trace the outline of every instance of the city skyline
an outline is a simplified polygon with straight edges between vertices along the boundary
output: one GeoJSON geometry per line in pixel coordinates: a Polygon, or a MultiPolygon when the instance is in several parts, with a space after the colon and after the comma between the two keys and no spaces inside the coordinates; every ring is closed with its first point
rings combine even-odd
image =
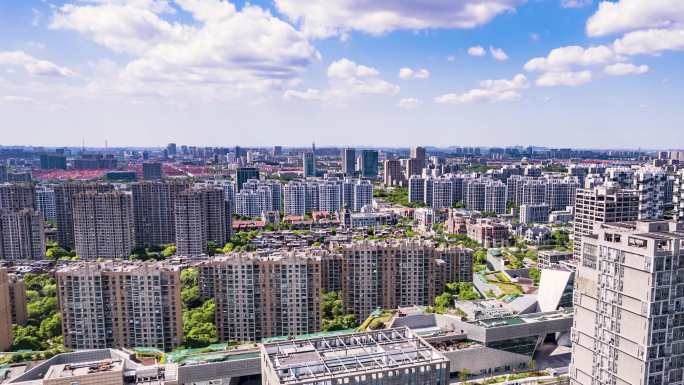
{"type": "Polygon", "coordinates": [[[467,146],[499,146],[530,142],[549,147],[609,148],[670,148],[684,142],[680,111],[681,89],[684,9],[675,2],[556,0],[543,2],[516,0],[467,1],[456,4],[440,0],[418,6],[409,1],[361,3],[348,0],[326,8],[317,3],[286,0],[244,2],[165,0],[46,2],[34,1],[0,3],[0,111],[3,115],[3,143],[60,146],[82,143],[113,146],[159,144],[159,140],[206,146],[229,144],[301,146],[314,140],[324,146],[341,146],[372,143],[405,148],[417,142],[467,146]]]}

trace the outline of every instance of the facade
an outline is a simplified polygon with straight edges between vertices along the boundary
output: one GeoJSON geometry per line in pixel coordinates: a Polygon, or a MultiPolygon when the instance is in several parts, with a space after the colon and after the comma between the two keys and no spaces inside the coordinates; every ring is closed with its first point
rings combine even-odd
{"type": "Polygon", "coordinates": [[[55,222],[56,220],[55,191],[50,187],[46,186],[38,186],[36,189],[36,195],[37,209],[42,213],[43,217],[46,222],[55,222]]]}
{"type": "Polygon", "coordinates": [[[493,212],[497,214],[502,214],[506,213],[507,203],[507,188],[505,184],[500,181],[490,181],[485,187],[485,202],[484,211],[493,212]]]}
{"type": "Polygon", "coordinates": [[[378,175],[378,151],[374,150],[362,150],[360,158],[360,173],[363,177],[368,178],[376,178],[378,175]]]}
{"type": "Polygon", "coordinates": [[[12,316],[9,285],[9,280],[7,272],[4,268],[0,268],[0,351],[6,352],[11,350],[13,334],[12,331],[12,316]]]}
{"type": "Polygon", "coordinates": [[[133,211],[132,198],[130,194],[119,192],[98,193],[94,192],[84,192],[73,196],[73,217],[76,254],[85,260],[93,260],[99,258],[127,258],[135,247],[135,223],[133,211]]]}
{"type": "Polygon", "coordinates": [[[355,212],[359,212],[365,207],[372,205],[373,197],[373,186],[371,182],[366,180],[359,180],[354,182],[352,186],[353,198],[353,203],[350,208],[355,212]]]}
{"type": "Polygon", "coordinates": [[[135,224],[136,245],[141,247],[158,246],[175,243],[175,202],[180,193],[191,187],[190,183],[185,181],[152,182],[151,181],[134,183],[131,186],[135,224]]]}
{"type": "Polygon", "coordinates": [[[341,153],[341,169],[342,173],[346,176],[354,176],[356,172],[356,150],[353,148],[344,148],[341,153]]]}
{"type": "Polygon", "coordinates": [[[162,169],[162,164],[158,162],[144,162],[142,166],[143,176],[143,180],[159,180],[163,178],[162,169]]]}
{"type": "Polygon", "coordinates": [[[17,210],[26,208],[33,209],[37,209],[36,193],[34,184],[24,183],[4,183],[0,185],[0,209],[17,210]]]}
{"type": "Polygon", "coordinates": [[[416,146],[417,147],[412,147],[410,153],[410,158],[413,159],[417,160],[421,169],[425,167],[425,165],[427,157],[426,150],[424,147],[416,146]]]}
{"type": "Polygon", "coordinates": [[[423,203],[425,198],[425,179],[421,177],[417,176],[411,176],[408,181],[408,202],[418,202],[423,203]]]}
{"type": "Polygon", "coordinates": [[[202,281],[209,288],[203,288],[203,292],[214,297],[216,307],[216,322],[220,341],[257,341],[267,337],[282,336],[292,336],[320,331],[321,323],[321,256],[304,251],[295,251],[260,255],[252,253],[236,253],[212,259],[201,266],[202,281]]]}
{"type": "Polygon", "coordinates": [[[99,349],[113,347],[150,347],[168,351],[181,344],[183,340],[180,270],[162,263],[144,263],[112,262],[102,263],[88,262],[68,266],[58,270],[56,274],[64,340],[65,346],[75,349],[99,349]]]}
{"type": "Polygon", "coordinates": [[[638,219],[639,199],[638,192],[631,190],[625,190],[621,189],[613,183],[608,184],[590,189],[578,189],[575,204],[575,218],[573,232],[574,251],[575,259],[579,259],[581,255],[583,236],[592,234],[597,223],[607,223],[628,221],[632,221],[638,219]]]}
{"type": "Polygon", "coordinates": [[[668,186],[668,175],[666,171],[660,168],[646,167],[642,167],[635,171],[633,177],[633,188],[639,193],[639,205],[638,220],[655,220],[664,218],[665,210],[666,206],[672,202],[672,198],[668,201],[666,198],[668,186]]]}
{"type": "Polygon", "coordinates": [[[570,251],[546,250],[540,250],[538,253],[537,263],[540,270],[545,269],[552,269],[556,268],[560,266],[562,262],[569,262],[573,260],[573,253],[570,251]]]}
{"type": "Polygon", "coordinates": [[[40,212],[30,209],[14,210],[0,209],[0,259],[13,261],[20,260],[40,260],[44,258],[46,243],[44,229],[44,221],[40,212]]]}
{"type": "Polygon", "coordinates": [[[21,277],[13,274],[8,274],[8,286],[10,299],[12,323],[19,325],[26,325],[28,318],[27,300],[25,282],[21,277]]]}
{"type": "Polygon", "coordinates": [[[519,219],[520,223],[526,224],[539,223],[548,223],[549,219],[549,206],[544,203],[539,204],[531,204],[529,205],[525,204],[520,206],[520,210],[519,219]]]}
{"type": "Polygon", "coordinates": [[[177,255],[195,256],[207,253],[209,241],[217,247],[225,245],[231,234],[230,223],[230,215],[224,189],[212,187],[192,189],[179,193],[175,206],[175,226],[177,255]]]}
{"type": "Polygon", "coordinates": [[[673,194],[673,201],[674,207],[673,212],[674,216],[674,220],[680,222],[684,222],[684,170],[680,170],[676,176],[674,181],[673,194]]]}
{"type": "Polygon", "coordinates": [[[355,315],[358,320],[363,320],[377,308],[395,308],[399,306],[420,305],[431,305],[435,296],[441,294],[447,281],[457,281],[468,276],[468,281],[472,279],[472,256],[467,252],[439,250],[431,241],[396,240],[387,242],[381,241],[358,241],[342,246],[342,285],[343,301],[349,313],[355,315]],[[463,259],[449,257],[446,261],[439,258],[445,255],[463,255],[463,259]]]}
{"type": "Polygon", "coordinates": [[[402,182],[403,178],[401,167],[401,161],[394,159],[384,160],[383,166],[384,186],[394,186],[398,185],[402,182]]]}
{"type": "Polygon", "coordinates": [[[466,222],[466,229],[468,237],[476,241],[486,248],[499,247],[507,246],[510,238],[510,231],[507,225],[491,219],[478,219],[478,220],[466,222]]]}
{"type": "Polygon", "coordinates": [[[318,210],[331,213],[338,212],[343,208],[342,193],[342,183],[338,180],[328,179],[318,184],[318,210]]]}
{"type": "Polygon", "coordinates": [[[303,216],[307,214],[307,189],[305,183],[298,181],[292,181],[284,186],[284,211],[285,215],[303,216]]]}
{"type": "Polygon", "coordinates": [[[236,194],[235,195],[235,212],[237,215],[249,217],[253,218],[260,216],[262,212],[261,207],[259,200],[259,194],[255,191],[247,189],[243,189],[243,190],[236,194]]]}
{"type": "Polygon", "coordinates": [[[569,206],[574,206],[575,204],[576,190],[581,186],[575,177],[567,177],[563,179],[551,178],[547,180],[547,194],[545,203],[548,205],[551,211],[565,210],[569,206]]]}
{"type": "Polygon", "coordinates": [[[640,221],[597,225],[594,235],[583,237],[581,260],[578,266],[574,299],[574,323],[572,331],[572,360],[569,372],[572,385],[680,384],[683,380],[684,352],[681,347],[681,328],[684,323],[684,315],[680,308],[684,294],[681,289],[681,277],[684,272],[680,261],[684,258],[684,226],[673,222],[640,221]]]}
{"type": "Polygon", "coordinates": [[[344,384],[369,385],[417,384],[426,385],[443,385],[449,383],[449,361],[430,345],[407,328],[403,327],[296,341],[275,342],[264,344],[261,349],[261,372],[262,384],[267,385],[344,384]]]}
{"type": "Polygon", "coordinates": [[[112,191],[114,186],[108,184],[65,183],[54,186],[55,198],[55,204],[57,228],[57,234],[58,242],[62,247],[71,248],[75,247],[74,230],[73,201],[75,195],[81,193],[91,191],[100,193],[112,191]]]}
{"type": "Polygon", "coordinates": [[[434,209],[438,209],[451,208],[454,202],[453,199],[452,181],[448,179],[429,179],[424,183],[430,184],[430,188],[424,189],[431,192],[431,199],[427,201],[427,205],[434,209]]]}

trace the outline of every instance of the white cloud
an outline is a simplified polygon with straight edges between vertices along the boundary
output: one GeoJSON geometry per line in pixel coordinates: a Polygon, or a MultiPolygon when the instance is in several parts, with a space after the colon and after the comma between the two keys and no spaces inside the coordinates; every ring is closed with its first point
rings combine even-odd
{"type": "Polygon", "coordinates": [[[413,0],[377,0],[373,1],[361,0],[275,0],[276,8],[291,20],[301,25],[302,29],[307,35],[322,38],[334,36],[341,36],[350,31],[359,31],[376,35],[397,30],[416,30],[434,28],[472,28],[486,24],[498,15],[514,11],[517,6],[523,4],[526,0],[432,0],[428,2],[417,2],[413,0]]]}
{"type": "Polygon", "coordinates": [[[572,66],[587,66],[605,64],[615,60],[615,54],[611,48],[603,45],[586,48],[578,46],[568,46],[557,48],[552,50],[547,57],[540,57],[529,60],[524,67],[527,71],[541,71],[545,72],[552,71],[567,72],[572,66]]]}
{"type": "Polygon", "coordinates": [[[0,53],[0,66],[14,66],[23,67],[27,73],[34,76],[49,77],[64,77],[76,75],[72,71],[65,67],[61,67],[49,61],[38,59],[22,51],[5,51],[0,53]]]}
{"type": "Polygon", "coordinates": [[[11,95],[6,95],[0,98],[0,103],[25,104],[29,104],[34,102],[34,99],[30,97],[11,95]]]}
{"type": "Polygon", "coordinates": [[[414,98],[405,98],[398,101],[397,106],[404,109],[414,109],[421,105],[422,103],[423,102],[418,99],[414,98]]]}
{"type": "Polygon", "coordinates": [[[503,49],[492,47],[490,46],[489,50],[493,58],[499,61],[504,61],[508,59],[508,55],[503,51],[503,49]]]}
{"type": "Polygon", "coordinates": [[[395,95],[399,93],[401,87],[380,78],[380,72],[374,68],[359,64],[345,57],[330,64],[327,70],[327,73],[330,85],[327,90],[307,89],[306,91],[286,90],[283,95],[285,99],[290,100],[323,101],[334,101],[358,95],[395,95]]]}
{"type": "Polygon", "coordinates": [[[35,8],[32,8],[32,19],[31,24],[33,27],[37,27],[40,23],[41,17],[41,12],[35,8]]]}
{"type": "Polygon", "coordinates": [[[588,19],[586,28],[588,36],[602,36],[644,29],[671,29],[684,27],[684,2],[680,0],[620,0],[615,2],[602,0],[595,14],[588,19]]]}
{"type": "Polygon", "coordinates": [[[592,72],[588,70],[572,72],[547,72],[543,74],[536,80],[536,84],[543,87],[564,86],[578,86],[586,83],[592,81],[592,72]]]}
{"type": "Polygon", "coordinates": [[[560,4],[562,8],[582,8],[591,5],[593,1],[591,0],[561,0],[560,4]]]}
{"type": "Polygon", "coordinates": [[[455,62],[456,60],[456,56],[454,55],[448,55],[447,57],[447,61],[451,62],[455,62]]]}
{"type": "Polygon", "coordinates": [[[648,72],[650,68],[646,65],[639,65],[639,66],[629,63],[614,63],[616,64],[609,65],[604,68],[604,73],[613,76],[620,76],[632,74],[643,74],[648,72]]]}
{"type": "Polygon", "coordinates": [[[402,67],[399,71],[398,77],[404,80],[416,79],[423,80],[430,78],[430,72],[426,69],[416,69],[416,70],[406,67],[402,67]]]}
{"type": "Polygon", "coordinates": [[[613,45],[616,52],[620,54],[629,55],[637,55],[641,54],[656,55],[661,53],[662,51],[675,50],[679,51],[684,50],[684,29],[677,29],[673,30],[663,29],[651,29],[647,30],[637,31],[628,33],[621,38],[616,40],[613,45]]]}
{"type": "Polygon", "coordinates": [[[469,48],[467,52],[471,56],[481,57],[485,55],[486,53],[485,49],[481,46],[477,45],[479,46],[473,46],[469,48]]]}
{"type": "Polygon", "coordinates": [[[461,104],[475,102],[496,102],[518,100],[521,96],[521,91],[529,87],[529,83],[526,77],[522,74],[518,74],[512,79],[484,80],[479,83],[479,88],[472,89],[462,94],[452,93],[439,96],[433,99],[436,103],[447,104],[461,104]]]}
{"type": "Polygon", "coordinates": [[[227,0],[175,0],[176,9],[163,0],[99,0],[94,3],[67,4],[59,8],[53,16],[51,28],[74,30],[113,51],[126,53],[134,57],[111,77],[93,82],[89,87],[89,91],[149,95],[202,95],[213,100],[237,96],[248,92],[261,92],[269,90],[279,90],[292,84],[312,61],[319,59],[320,55],[303,34],[261,7],[248,5],[239,10],[227,0]],[[164,17],[179,10],[188,14],[187,18],[174,18],[180,20],[193,19],[185,22],[169,22],[164,17]]]}

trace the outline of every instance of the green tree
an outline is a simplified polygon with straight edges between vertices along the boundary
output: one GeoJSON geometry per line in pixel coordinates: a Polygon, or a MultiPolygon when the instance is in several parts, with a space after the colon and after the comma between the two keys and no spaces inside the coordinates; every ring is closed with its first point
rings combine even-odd
{"type": "Polygon", "coordinates": [[[538,284],[540,280],[541,276],[541,272],[536,268],[531,268],[529,271],[529,277],[533,280],[535,284],[538,284]]]}

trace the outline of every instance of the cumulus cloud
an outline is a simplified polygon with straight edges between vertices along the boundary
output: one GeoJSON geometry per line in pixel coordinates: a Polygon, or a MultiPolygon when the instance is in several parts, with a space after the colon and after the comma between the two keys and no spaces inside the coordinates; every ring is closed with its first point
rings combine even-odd
{"type": "Polygon", "coordinates": [[[29,74],[33,76],[50,77],[66,77],[76,75],[72,71],[65,67],[61,67],[49,61],[38,59],[22,51],[5,51],[0,53],[0,66],[22,67],[29,74]]]}
{"type": "Polygon", "coordinates": [[[677,29],[673,30],[663,29],[650,29],[645,30],[630,32],[615,41],[613,45],[616,52],[625,55],[637,55],[641,54],[656,55],[662,52],[671,50],[678,51],[684,50],[684,29],[677,29]]]}
{"type": "Polygon", "coordinates": [[[327,73],[328,79],[330,84],[328,89],[323,90],[315,89],[307,89],[306,91],[290,90],[286,90],[283,95],[286,100],[325,101],[333,101],[342,99],[357,95],[394,95],[398,94],[400,90],[399,86],[384,80],[380,77],[380,73],[377,69],[357,63],[346,58],[343,58],[332,63],[328,66],[327,73]]]}
{"type": "Polygon", "coordinates": [[[620,76],[634,74],[643,74],[649,72],[649,67],[646,65],[639,65],[639,66],[629,63],[614,63],[616,64],[609,65],[604,68],[604,73],[613,76],[620,76]]]}
{"type": "Polygon", "coordinates": [[[523,4],[526,0],[432,0],[428,2],[417,2],[413,0],[377,0],[373,1],[361,0],[274,0],[278,10],[294,22],[300,24],[302,29],[307,35],[322,38],[345,35],[351,31],[358,31],[376,35],[397,30],[416,30],[434,28],[454,28],[463,29],[472,28],[489,23],[492,19],[501,14],[514,11],[517,6],[523,4]]]}
{"type": "Polygon", "coordinates": [[[404,109],[412,109],[416,108],[422,104],[422,103],[423,102],[418,99],[414,98],[405,98],[398,101],[397,106],[404,109]]]}
{"type": "Polygon", "coordinates": [[[416,69],[416,70],[406,67],[402,67],[399,71],[398,77],[404,80],[416,79],[423,80],[430,78],[430,72],[426,69],[416,69]]]}
{"type": "Polygon", "coordinates": [[[471,56],[481,57],[485,55],[486,53],[485,49],[481,46],[473,46],[469,48],[467,52],[471,56]]]}
{"type": "Polygon", "coordinates": [[[561,0],[560,4],[562,8],[582,8],[588,6],[592,4],[592,0],[561,0]]]}
{"type": "Polygon", "coordinates": [[[536,84],[543,87],[564,86],[570,86],[572,87],[581,85],[591,81],[592,79],[592,72],[588,70],[583,71],[567,72],[547,72],[543,74],[536,80],[536,84]]]}
{"type": "MultiPolygon", "coordinates": [[[[125,53],[133,57],[113,78],[93,83],[90,89],[113,88],[122,93],[201,93],[210,97],[235,96],[247,92],[257,92],[280,89],[291,84],[311,62],[321,57],[304,34],[261,7],[248,5],[239,10],[227,0],[175,0],[176,9],[164,0],[111,0],[84,3],[65,4],[54,12],[50,28],[78,31],[95,42],[116,52],[125,53]],[[168,21],[166,15],[180,11],[186,13],[190,21],[168,21]]],[[[185,18],[173,17],[178,20],[185,18]]]]}
{"type": "Polygon", "coordinates": [[[588,19],[586,26],[587,34],[594,37],[645,29],[675,29],[684,27],[684,2],[677,0],[620,0],[616,2],[610,1],[602,1],[595,14],[588,19]]]}
{"type": "Polygon", "coordinates": [[[492,47],[490,45],[489,51],[490,49],[490,53],[494,59],[501,61],[504,61],[508,59],[508,55],[503,51],[503,49],[492,47]]]}
{"type": "Polygon", "coordinates": [[[527,71],[566,71],[574,66],[586,66],[604,64],[615,60],[615,54],[611,48],[603,45],[586,48],[578,46],[567,46],[554,49],[545,57],[539,57],[529,60],[524,67],[527,71]]]}
{"type": "Polygon", "coordinates": [[[433,99],[436,103],[445,104],[462,104],[476,102],[496,102],[518,100],[521,96],[521,91],[529,87],[529,83],[524,74],[518,74],[512,79],[485,80],[480,82],[478,88],[472,89],[464,93],[452,93],[439,96],[433,99]]]}

